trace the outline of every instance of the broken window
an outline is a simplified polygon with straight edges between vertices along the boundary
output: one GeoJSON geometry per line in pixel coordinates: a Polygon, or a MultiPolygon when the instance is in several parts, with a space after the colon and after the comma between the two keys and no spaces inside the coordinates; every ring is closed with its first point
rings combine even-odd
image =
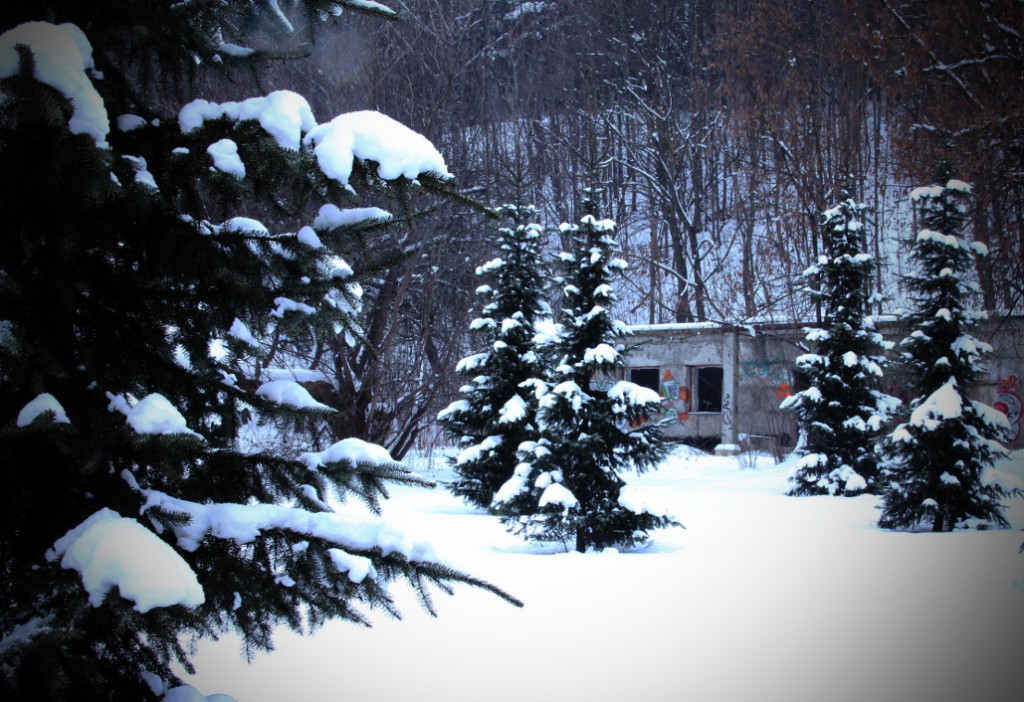
{"type": "Polygon", "coordinates": [[[660,394],[660,373],[658,368],[631,368],[629,372],[629,378],[630,382],[643,387],[648,388],[660,394]]]}
{"type": "Polygon", "coordinates": [[[692,373],[692,387],[694,395],[693,407],[695,412],[722,412],[723,367],[719,366],[709,366],[707,367],[694,367],[692,373]]]}

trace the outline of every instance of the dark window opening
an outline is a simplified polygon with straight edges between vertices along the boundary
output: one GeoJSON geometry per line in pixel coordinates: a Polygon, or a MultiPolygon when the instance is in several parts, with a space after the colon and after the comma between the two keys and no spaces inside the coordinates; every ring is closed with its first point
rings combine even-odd
{"type": "Polygon", "coordinates": [[[717,367],[701,367],[693,369],[693,387],[696,393],[695,406],[695,412],[722,412],[723,367],[717,367]]]}
{"type": "Polygon", "coordinates": [[[632,368],[630,371],[630,382],[643,387],[648,388],[660,394],[660,373],[658,368],[632,368]]]}

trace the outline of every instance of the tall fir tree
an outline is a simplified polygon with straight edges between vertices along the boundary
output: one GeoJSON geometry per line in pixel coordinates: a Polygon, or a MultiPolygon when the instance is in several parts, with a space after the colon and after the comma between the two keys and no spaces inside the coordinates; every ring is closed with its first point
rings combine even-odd
{"type": "MultiPolygon", "coordinates": [[[[250,26],[278,3],[254,4],[244,0],[184,3],[101,2],[32,2],[5,6],[5,16],[40,20],[0,26],[0,222],[0,464],[5,468],[0,513],[0,696],[3,700],[156,699],[180,682],[171,665],[193,670],[183,640],[238,631],[247,652],[270,649],[275,628],[309,629],[335,617],[366,625],[370,609],[396,612],[387,584],[406,578],[430,607],[430,585],[446,590],[460,582],[502,591],[432,560],[429,549],[397,536],[376,519],[387,482],[426,485],[377,446],[351,439],[299,455],[241,449],[237,433],[244,413],[322,419],[333,415],[296,382],[247,377],[250,369],[267,365],[260,339],[308,334],[315,328],[356,333],[354,273],[339,256],[349,222],[363,211],[338,208],[396,188],[453,187],[439,154],[422,137],[380,115],[358,112],[318,126],[305,100],[285,90],[239,103],[196,101],[167,113],[175,82],[201,65],[222,68],[260,55],[243,48],[232,27],[250,26]],[[366,516],[334,514],[327,502],[352,495],[369,505],[366,516]],[[359,148],[372,137],[408,139],[414,153],[359,148]],[[272,230],[246,213],[256,211],[289,223],[272,230]]],[[[388,15],[381,5],[345,0],[308,0],[309,18],[328,17],[339,7],[388,15]]]]}
{"type": "Polygon", "coordinates": [[[883,528],[910,529],[929,526],[934,531],[949,531],[970,518],[1006,527],[1000,503],[1001,488],[982,481],[983,471],[1004,453],[997,444],[1008,427],[1004,414],[966,396],[983,368],[981,363],[992,347],[970,335],[970,329],[986,313],[970,309],[970,299],[979,292],[978,284],[968,279],[976,257],[988,255],[984,244],[964,240],[971,186],[949,177],[949,170],[942,171],[943,185],[917,188],[911,193],[921,227],[910,243],[910,258],[915,270],[905,280],[915,306],[907,318],[913,331],[900,343],[913,397],[904,421],[880,444],[885,485],[883,508],[879,523],[883,528]]]}
{"type": "Polygon", "coordinates": [[[825,306],[824,328],[809,329],[806,338],[816,351],[797,358],[797,366],[805,375],[808,387],[784,400],[781,408],[795,413],[801,434],[800,459],[790,480],[790,495],[852,495],[876,489],[878,477],[877,459],[872,446],[900,401],[881,392],[880,383],[885,362],[884,351],[893,347],[874,328],[869,315],[869,282],[876,263],[866,251],[865,231],[862,219],[866,206],[856,202],[843,192],[840,204],[822,214],[822,229],[826,252],[804,275],[811,281],[819,281],[820,288],[807,287],[811,295],[825,306]]]}
{"type": "Polygon", "coordinates": [[[660,415],[660,398],[655,392],[624,380],[615,380],[625,365],[627,327],[611,315],[616,298],[612,282],[627,266],[617,255],[614,221],[599,218],[594,200],[584,201],[584,216],[578,225],[561,224],[562,231],[573,243],[573,251],[559,254],[564,270],[564,304],[559,335],[550,348],[546,383],[537,384],[539,441],[521,444],[514,474],[494,497],[494,507],[510,530],[536,541],[560,541],[582,552],[614,546],[633,547],[646,543],[652,530],[677,524],[671,517],[646,505],[641,496],[620,477],[624,470],[642,472],[656,465],[665,456],[666,444],[659,425],[650,418],[660,415]]]}
{"type": "Polygon", "coordinates": [[[534,344],[536,321],[551,314],[544,300],[547,284],[541,258],[543,232],[534,207],[508,205],[500,209],[500,214],[510,220],[510,225],[499,228],[497,240],[498,256],[476,270],[485,282],[476,291],[486,301],[481,316],[472,322],[471,329],[484,335],[487,350],[467,357],[458,364],[457,371],[470,379],[461,390],[462,397],[439,414],[439,423],[458,439],[459,453],[452,464],[457,477],[450,490],[478,508],[489,508],[497,490],[511,477],[517,461],[517,449],[524,441],[536,441],[536,393],[530,382],[542,378],[542,365],[534,344]]]}

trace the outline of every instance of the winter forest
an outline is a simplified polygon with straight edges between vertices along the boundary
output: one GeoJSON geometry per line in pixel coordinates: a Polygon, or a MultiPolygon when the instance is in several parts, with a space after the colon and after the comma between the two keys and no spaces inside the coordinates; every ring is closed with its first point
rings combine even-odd
{"type": "Polygon", "coordinates": [[[1024,451],[1020,450],[1020,380],[1001,376],[1024,356],[1024,7],[1018,0],[725,0],[544,0],[8,0],[0,11],[0,552],[0,699],[218,701],[441,698],[453,700],[1008,699],[1018,688],[1024,618],[1024,451]],[[694,393],[717,389],[715,448],[669,438],[664,417],[681,390],[630,366],[638,328],[757,335],[763,327],[800,329],[784,389],[768,398],[799,434],[794,446],[765,452],[734,431],[722,359],[692,360],[694,393]]]}

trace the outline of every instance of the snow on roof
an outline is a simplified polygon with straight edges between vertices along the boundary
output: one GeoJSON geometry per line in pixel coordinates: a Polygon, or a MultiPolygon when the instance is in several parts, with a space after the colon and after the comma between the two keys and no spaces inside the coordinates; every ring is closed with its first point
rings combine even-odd
{"type": "Polygon", "coordinates": [[[715,330],[724,328],[723,324],[716,322],[690,322],[686,323],[673,323],[638,325],[629,325],[629,329],[635,333],[654,331],[688,331],[715,330]]]}
{"type": "Polygon", "coordinates": [[[53,422],[69,424],[70,421],[63,407],[52,394],[42,393],[25,405],[19,413],[16,422],[16,426],[21,427],[29,426],[37,418],[47,412],[53,412],[53,422]]]}
{"type": "Polygon", "coordinates": [[[55,542],[47,557],[51,561],[61,558],[62,568],[77,570],[80,575],[91,605],[99,607],[110,590],[116,587],[121,597],[135,602],[135,609],[143,613],[155,608],[179,604],[194,608],[205,601],[205,594],[195,574],[181,556],[152,532],[134,519],[124,517],[109,508],[102,508],[55,542]]]}
{"type": "Polygon", "coordinates": [[[91,135],[99,147],[107,147],[106,137],[110,130],[109,117],[104,103],[85,70],[94,67],[91,45],[83,32],[76,25],[68,23],[57,25],[45,22],[27,22],[0,34],[0,78],[10,77],[18,73],[19,57],[15,46],[26,45],[32,52],[35,64],[34,75],[37,80],[52,87],[64,95],[72,103],[73,113],[68,125],[71,133],[91,135]]]}
{"type": "Polygon", "coordinates": [[[366,110],[339,115],[330,122],[316,126],[305,136],[304,143],[313,148],[321,169],[327,176],[344,184],[349,183],[354,157],[379,163],[378,175],[387,181],[403,177],[413,180],[425,173],[432,173],[444,178],[450,178],[444,159],[431,142],[422,135],[382,113],[366,110]]]}

